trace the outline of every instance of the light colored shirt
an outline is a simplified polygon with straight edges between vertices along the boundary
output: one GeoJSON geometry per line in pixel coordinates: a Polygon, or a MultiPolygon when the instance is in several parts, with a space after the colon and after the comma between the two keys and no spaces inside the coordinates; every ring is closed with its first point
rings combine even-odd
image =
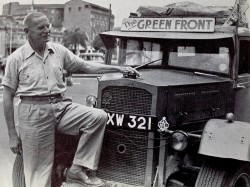
{"type": "Polygon", "coordinates": [[[63,80],[63,75],[64,69],[73,72],[77,70],[83,70],[86,68],[85,65],[84,60],[75,55],[69,50],[65,47],[59,44],[47,42],[46,47],[43,58],[35,52],[28,42],[22,46],[12,53],[9,57],[6,65],[6,69],[5,74],[2,81],[2,84],[11,88],[16,91],[16,96],[26,96],[49,95],[61,93],[65,92],[66,88],[65,82],[63,80]]]}

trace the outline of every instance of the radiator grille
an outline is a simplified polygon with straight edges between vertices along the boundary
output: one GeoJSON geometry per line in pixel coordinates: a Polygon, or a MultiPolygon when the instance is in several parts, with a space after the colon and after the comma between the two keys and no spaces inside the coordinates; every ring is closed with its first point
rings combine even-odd
{"type": "Polygon", "coordinates": [[[105,134],[100,162],[98,170],[98,177],[109,181],[113,181],[130,185],[140,186],[144,186],[145,181],[145,177],[147,156],[147,133],[145,132],[130,131],[121,129],[118,129],[114,131],[106,130],[105,134]],[[126,147],[124,153],[119,153],[118,148],[120,146],[126,147]]]}
{"type": "Polygon", "coordinates": [[[151,109],[152,97],[151,93],[145,90],[137,88],[125,87],[107,87],[103,90],[102,94],[102,98],[101,105],[102,109],[111,111],[128,113],[135,114],[139,114],[150,115],[151,113],[151,109]]]}
{"type": "MultiPolygon", "coordinates": [[[[110,181],[112,181],[129,185],[140,186],[145,186],[146,168],[147,163],[148,145],[148,132],[143,132],[130,130],[120,129],[111,129],[113,130],[107,128],[104,137],[103,146],[100,160],[98,170],[98,177],[110,181]],[[121,146],[125,149],[124,153],[119,152],[117,148],[121,146]]],[[[102,90],[101,101],[101,109],[117,112],[134,114],[149,115],[151,114],[152,94],[147,91],[143,89],[131,87],[121,86],[117,87],[113,86],[109,86],[102,90]]]]}

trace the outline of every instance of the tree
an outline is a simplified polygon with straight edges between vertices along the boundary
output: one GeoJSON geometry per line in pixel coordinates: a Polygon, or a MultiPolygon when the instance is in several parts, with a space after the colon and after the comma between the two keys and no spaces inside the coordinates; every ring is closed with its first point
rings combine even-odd
{"type": "Polygon", "coordinates": [[[98,33],[95,37],[93,42],[92,45],[93,46],[95,50],[100,50],[100,49],[104,50],[106,48],[100,36],[99,35],[98,33]]]}
{"type": "Polygon", "coordinates": [[[77,49],[78,46],[80,45],[86,49],[87,49],[87,44],[88,38],[85,32],[85,31],[80,30],[80,28],[78,28],[71,30],[67,30],[64,32],[63,41],[63,45],[68,48],[73,48],[74,53],[76,53],[77,49]]]}

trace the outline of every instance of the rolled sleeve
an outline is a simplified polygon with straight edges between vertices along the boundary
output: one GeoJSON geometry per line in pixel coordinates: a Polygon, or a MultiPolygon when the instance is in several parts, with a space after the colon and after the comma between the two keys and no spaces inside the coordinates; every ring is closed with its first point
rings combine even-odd
{"type": "Polygon", "coordinates": [[[64,49],[64,68],[69,71],[72,72],[79,71],[86,72],[87,68],[84,60],[81,58],[72,53],[71,51],[65,48],[64,49]]]}
{"type": "Polygon", "coordinates": [[[2,81],[2,85],[7,86],[15,90],[16,90],[16,84],[13,83],[9,78],[5,76],[6,77],[3,77],[2,81]]]}
{"type": "Polygon", "coordinates": [[[8,59],[6,66],[5,74],[2,80],[2,85],[7,86],[15,90],[17,89],[18,82],[17,69],[17,62],[13,59],[8,59]]]}

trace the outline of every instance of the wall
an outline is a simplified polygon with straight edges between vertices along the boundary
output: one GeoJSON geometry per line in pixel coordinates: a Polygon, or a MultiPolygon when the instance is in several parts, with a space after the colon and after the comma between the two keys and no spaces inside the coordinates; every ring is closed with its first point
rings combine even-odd
{"type": "Polygon", "coordinates": [[[90,4],[80,0],[73,0],[66,3],[64,9],[64,21],[63,26],[64,24],[65,29],[70,30],[77,27],[86,32],[89,37],[90,33],[90,4]]]}

